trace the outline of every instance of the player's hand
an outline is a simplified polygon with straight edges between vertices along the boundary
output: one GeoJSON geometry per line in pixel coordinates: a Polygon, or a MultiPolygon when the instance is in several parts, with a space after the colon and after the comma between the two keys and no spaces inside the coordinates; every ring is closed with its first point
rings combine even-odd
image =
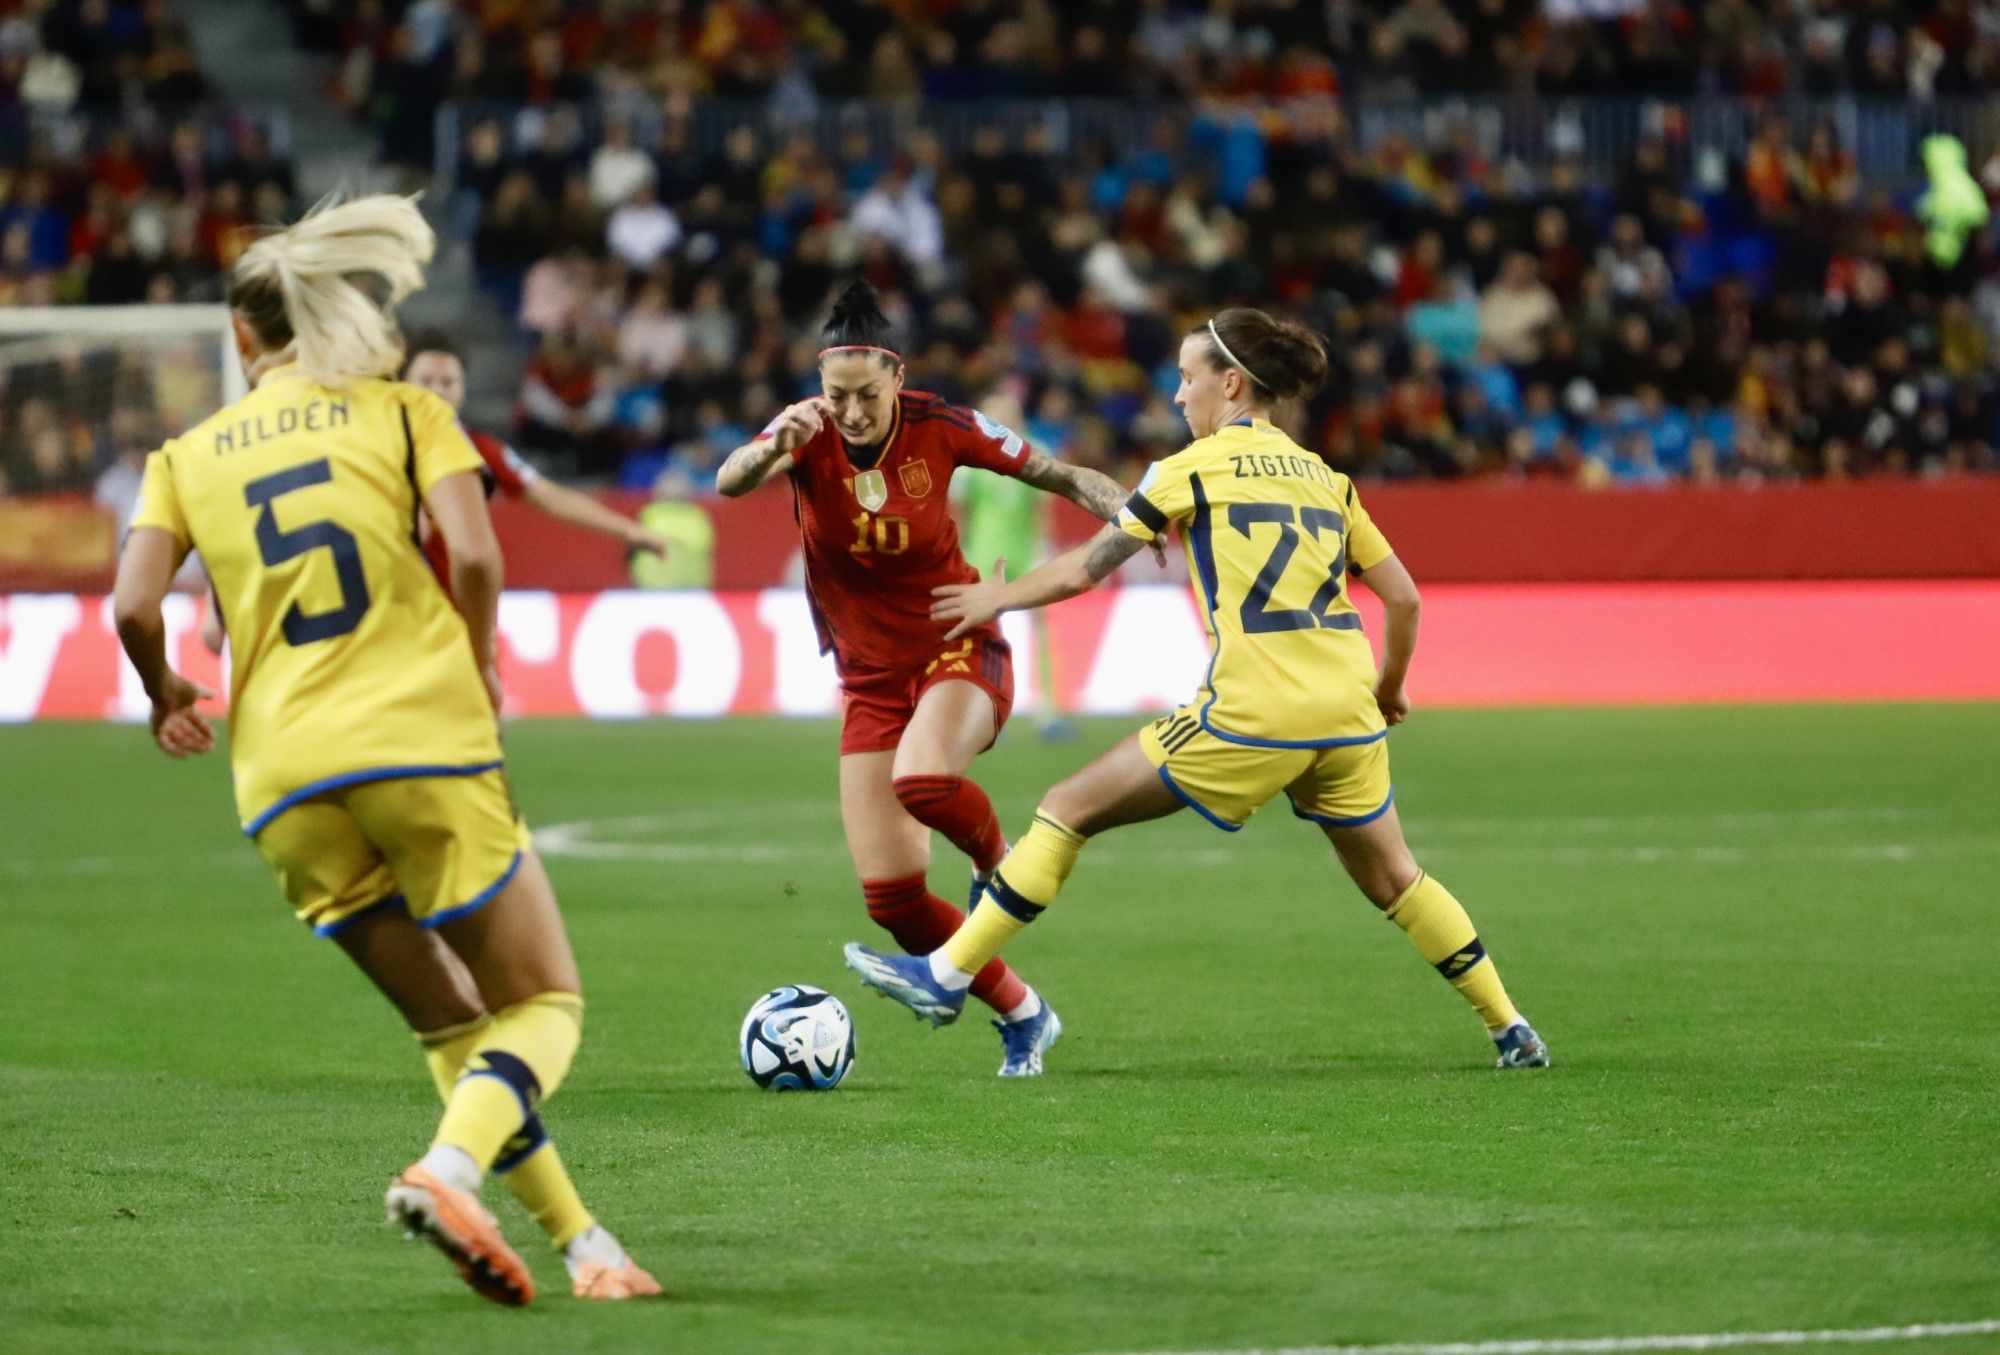
{"type": "Polygon", "coordinates": [[[1412,705],[1400,686],[1392,688],[1378,682],[1374,696],[1387,725],[1392,727],[1400,724],[1408,718],[1412,705]]]}
{"type": "Polygon", "coordinates": [[[649,552],[663,560],[668,559],[670,548],[665,538],[634,523],[626,530],[625,538],[628,548],[649,552]]]}
{"type": "Polygon", "coordinates": [[[772,427],[772,440],[779,454],[792,454],[808,442],[823,428],[825,421],[825,403],[823,398],[816,397],[790,405],[781,412],[772,427]]]}
{"type": "Polygon", "coordinates": [[[156,744],[167,754],[178,759],[193,754],[204,754],[212,750],[214,745],[213,729],[207,717],[195,709],[197,702],[215,697],[213,691],[169,671],[164,680],[162,690],[152,709],[150,721],[156,744]]]}
{"type": "Polygon", "coordinates": [[[995,563],[989,577],[973,584],[946,585],[933,589],[932,620],[952,626],[945,637],[947,641],[956,639],[976,628],[992,621],[1000,614],[1005,587],[1005,560],[1000,558],[995,563]]]}
{"type": "Polygon", "coordinates": [[[481,666],[481,677],[492,707],[496,714],[502,712],[504,697],[502,685],[496,662],[489,661],[481,666]]]}
{"type": "Polygon", "coordinates": [[[1149,544],[1153,556],[1158,567],[1164,570],[1168,567],[1168,556],[1165,535],[1156,535],[1149,544]]]}

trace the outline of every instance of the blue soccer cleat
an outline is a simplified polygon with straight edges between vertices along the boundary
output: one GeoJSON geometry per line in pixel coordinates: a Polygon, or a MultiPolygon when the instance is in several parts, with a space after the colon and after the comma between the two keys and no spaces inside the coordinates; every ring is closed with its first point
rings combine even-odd
{"type": "Polygon", "coordinates": [[[1044,999],[1040,1010],[1035,1016],[1016,1022],[992,1021],[1001,1034],[1004,1059],[997,1075],[1004,1078],[1039,1076],[1043,1071],[1043,1054],[1055,1045],[1062,1032],[1062,1025],[1058,1016],[1044,999]]]}
{"type": "Polygon", "coordinates": [[[966,999],[966,990],[950,991],[933,979],[928,957],[882,954],[852,941],[843,948],[847,966],[856,972],[864,986],[900,1003],[934,1026],[942,1027],[953,1023],[961,1013],[966,999]]]}
{"type": "Polygon", "coordinates": [[[1547,1046],[1533,1028],[1523,1020],[1516,1023],[1494,1038],[1498,1054],[1496,1067],[1501,1069],[1551,1066],[1551,1058],[1547,1046]]]}
{"type": "Polygon", "coordinates": [[[1049,744],[1064,744],[1076,741],[1081,735],[1081,730],[1075,721],[1063,716],[1055,716],[1046,720],[1039,726],[1038,733],[1042,742],[1049,744]]]}

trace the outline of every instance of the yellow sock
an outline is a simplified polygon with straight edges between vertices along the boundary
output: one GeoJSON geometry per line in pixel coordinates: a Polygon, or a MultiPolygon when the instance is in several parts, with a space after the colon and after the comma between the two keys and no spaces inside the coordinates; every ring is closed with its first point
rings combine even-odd
{"type": "Polygon", "coordinates": [[[595,1225],[596,1221],[584,1204],[552,1141],[544,1138],[538,1147],[503,1173],[503,1178],[514,1195],[531,1214],[547,1235],[552,1245],[559,1250],[595,1225]]]}
{"type": "Polygon", "coordinates": [[[995,872],[988,890],[971,916],[938,951],[942,959],[966,975],[976,974],[1020,931],[1053,902],[1073,868],[1086,839],[1044,811],[1038,810],[1027,834],[1014,845],[995,872]]]}
{"type": "Polygon", "coordinates": [[[1392,903],[1385,915],[1403,929],[1421,956],[1452,984],[1476,1010],[1490,1033],[1498,1033],[1520,1019],[1466,912],[1449,890],[1427,874],[1420,873],[1417,880],[1392,903]]]}
{"type": "Polygon", "coordinates": [[[468,1058],[492,1025],[492,1016],[483,1014],[474,1020],[434,1031],[416,1033],[415,1037],[423,1051],[427,1067],[442,1100],[448,1104],[455,1084],[468,1058]]]}
{"type": "Polygon", "coordinates": [[[498,1011],[467,1057],[464,1070],[453,1085],[434,1143],[463,1150],[483,1170],[488,1169],[524,1128],[542,1102],[559,1088],[580,1043],[583,1002],[578,994],[549,991],[498,1011]]]}
{"type": "MultiPolygon", "coordinates": [[[[504,1145],[495,1166],[512,1193],[524,1205],[559,1250],[595,1225],[595,1219],[584,1205],[537,1113],[528,1119],[514,1138],[504,1145]]],[[[440,1096],[447,1104],[466,1061],[493,1024],[493,1017],[484,1015],[474,1021],[417,1036],[440,1096]]]]}

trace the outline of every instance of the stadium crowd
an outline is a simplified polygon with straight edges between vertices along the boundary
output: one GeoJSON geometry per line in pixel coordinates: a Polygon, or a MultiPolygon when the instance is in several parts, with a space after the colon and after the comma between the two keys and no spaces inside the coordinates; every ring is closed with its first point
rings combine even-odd
{"type": "Polygon", "coordinates": [[[788,104],[849,97],[894,102],[1046,97],[1121,99],[1281,98],[1335,94],[1407,97],[1464,92],[1569,95],[1768,97],[1843,92],[1913,98],[2000,91],[2000,13],[1972,0],[1478,0],[736,0],[359,0],[289,0],[304,40],[341,58],[339,93],[349,107],[384,124],[390,154],[423,156],[430,111],[449,98],[547,103],[590,98],[775,97],[788,104]]]}
{"type": "MultiPolygon", "coordinates": [[[[285,219],[297,210],[293,169],[259,116],[215,110],[184,22],[164,0],[136,4],[94,0],[0,4],[0,307],[220,301],[224,275],[260,223],[285,219]]],[[[46,353],[0,366],[0,492],[88,491],[101,480],[128,481],[133,442],[160,436],[162,414],[181,419],[189,402],[156,390],[185,365],[179,350],[152,375],[104,354],[46,353]],[[114,390],[115,410],[97,409],[114,390]]]]}
{"type": "MultiPolygon", "coordinates": [[[[1572,153],[1528,160],[1496,156],[1466,120],[1441,115],[1363,137],[1352,100],[1439,91],[1928,97],[1989,90],[2000,77],[2000,20],[1990,5],[1652,0],[1607,20],[1541,1],[1090,0],[572,1],[287,0],[307,44],[338,54],[337,98],[381,127],[387,159],[429,165],[438,108],[468,99],[446,218],[470,235],[479,274],[533,346],[519,381],[516,435],[523,449],[643,488],[668,468],[699,491],[722,455],[813,383],[814,329],[836,284],[858,271],[883,288],[909,335],[910,384],[971,401],[1006,386],[1039,444],[1124,476],[1185,439],[1171,401],[1175,336],[1220,305],[1277,303],[1319,325],[1333,349],[1335,382],[1294,420],[1296,434],[1348,471],[1394,477],[1519,473],[1623,483],[1989,469],[1999,408],[2000,288],[1985,197],[2000,190],[1996,147],[1937,145],[1932,187],[1866,183],[1836,121],[1767,114],[1745,148],[1708,144],[1667,118],[1611,173],[1572,153]],[[1001,116],[1036,96],[1121,100],[1156,113],[1139,136],[1088,135],[1054,117],[1001,116]],[[697,99],[758,100],[719,137],[697,133],[697,99]],[[895,128],[825,112],[852,96],[905,111],[895,128]],[[953,136],[917,130],[947,106],[960,114],[953,136]]],[[[254,223],[292,210],[290,174],[254,121],[177,116],[165,95],[60,143],[39,135],[6,186],[0,221],[0,290],[16,301],[208,297],[254,223]]],[[[33,72],[53,58],[77,69],[70,105],[102,100],[186,45],[166,5],[60,0],[24,9],[0,28],[0,96],[54,108],[33,72]]]]}
{"type": "Polygon", "coordinates": [[[912,337],[910,382],[962,399],[1009,381],[1039,442],[1116,473],[1179,445],[1184,430],[1171,404],[1175,336],[1223,305],[1277,301],[1320,325],[1334,348],[1336,382],[1298,418],[1299,434],[1344,469],[1387,477],[1513,471],[1645,484],[1674,477],[1803,476],[1991,467],[2000,309],[1985,195],[1967,174],[1957,142],[1938,143],[1938,185],[1901,198],[1864,186],[1830,125],[1794,128],[1773,117],[1733,166],[1697,148],[1649,139],[1614,181],[1593,181],[1577,163],[1491,163],[1450,137],[1422,146],[1393,135],[1362,151],[1335,103],[1254,119],[1213,111],[1162,123],[1151,145],[1058,148],[1046,128],[982,128],[960,156],[920,133],[884,153],[860,130],[825,147],[812,137],[737,127],[713,160],[691,155],[671,120],[647,148],[616,118],[588,150],[559,114],[524,148],[495,120],[471,128],[464,182],[478,199],[477,260],[538,344],[523,380],[518,433],[524,445],[609,472],[625,457],[635,485],[657,471],[663,446],[695,482],[776,408],[812,388],[813,330],[832,285],[856,269],[891,295],[912,337]]]}
{"type": "Polygon", "coordinates": [[[381,126],[387,158],[429,166],[435,111],[448,99],[511,104],[508,116],[474,116],[455,155],[476,219],[477,261],[538,345],[524,375],[517,432],[524,445],[644,484],[667,459],[701,484],[717,457],[810,383],[810,329],[834,281],[857,268],[893,294],[915,336],[911,381],[966,398],[1010,377],[1040,441],[1113,470],[1178,444],[1169,361],[1177,330],[1222,303],[1277,299],[1322,323],[1335,349],[1336,386],[1301,417],[1301,434],[1345,467],[1377,475],[1453,475],[1501,469],[1628,482],[1989,466],[1995,410],[1988,355],[2000,333],[2000,285],[1985,281],[1989,233],[1976,222],[1934,255],[1918,196],[1865,185],[1832,122],[1790,126],[1774,115],[1734,163],[1663,128],[1616,177],[1592,179],[1583,162],[1494,163],[1461,127],[1361,140],[1341,101],[1457,91],[1552,95],[1741,96],[1849,94],[1914,99],[1990,91],[2000,84],[2000,14],[1968,3],[1636,3],[1228,0],[871,0],[544,4],[366,3],[317,24],[317,40],[340,53],[343,96],[381,126]],[[895,141],[821,115],[836,100],[936,108],[1040,97],[1176,102],[1145,145],[1060,138],[1046,123],[993,120],[953,145],[919,132],[895,141]],[[700,144],[688,115],[697,97],[761,102],[717,147],[700,144]]]}

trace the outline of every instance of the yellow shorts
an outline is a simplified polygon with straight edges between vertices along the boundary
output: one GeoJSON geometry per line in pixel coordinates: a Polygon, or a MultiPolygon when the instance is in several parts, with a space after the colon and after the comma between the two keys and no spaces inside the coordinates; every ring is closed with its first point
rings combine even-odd
{"type": "Polygon", "coordinates": [[[1250,745],[1223,739],[1203,728],[1197,706],[1187,706],[1153,723],[1140,733],[1141,747],[1170,791],[1203,817],[1226,831],[1237,831],[1260,808],[1281,791],[1287,793],[1297,816],[1326,826],[1357,827],[1379,818],[1393,804],[1386,740],[1382,735],[1325,747],[1279,748],[1250,745]]]}
{"type": "Polygon", "coordinates": [[[329,789],[284,810],[261,829],[255,840],[299,917],[320,936],[332,936],[366,910],[400,905],[421,925],[430,928],[483,907],[514,877],[530,840],[501,770],[473,775],[408,777],[372,780],[329,789]]]}

